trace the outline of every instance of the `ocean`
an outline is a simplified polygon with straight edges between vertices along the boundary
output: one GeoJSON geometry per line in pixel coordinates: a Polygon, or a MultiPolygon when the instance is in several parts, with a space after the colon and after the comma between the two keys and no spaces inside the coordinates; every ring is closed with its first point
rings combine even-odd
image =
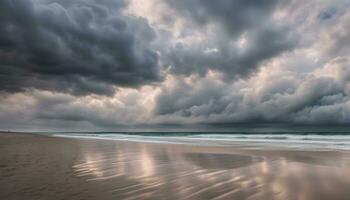
{"type": "Polygon", "coordinates": [[[344,128],[339,128],[330,127],[319,129],[320,130],[303,128],[285,130],[281,129],[256,129],[252,130],[246,129],[231,131],[173,131],[129,131],[107,132],[60,132],[40,133],[59,137],[63,137],[91,139],[98,139],[124,141],[161,143],[178,144],[203,145],[208,146],[230,146],[237,145],[244,146],[247,148],[281,148],[303,150],[350,150],[350,131],[344,128]]]}

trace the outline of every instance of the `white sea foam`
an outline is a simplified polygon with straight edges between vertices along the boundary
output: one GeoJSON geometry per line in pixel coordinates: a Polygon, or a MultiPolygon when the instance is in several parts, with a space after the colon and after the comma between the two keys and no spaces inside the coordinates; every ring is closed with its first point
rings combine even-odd
{"type": "Polygon", "coordinates": [[[219,146],[223,146],[242,145],[251,148],[255,146],[257,148],[264,148],[268,147],[273,148],[287,148],[305,150],[350,150],[350,135],[324,135],[310,134],[308,135],[298,134],[224,134],[207,133],[203,134],[198,133],[188,134],[164,134],[160,133],[147,135],[141,134],[103,133],[66,133],[62,134],[54,134],[54,136],[61,137],[68,137],[92,139],[118,140],[121,141],[146,142],[164,143],[183,144],[219,146]]]}

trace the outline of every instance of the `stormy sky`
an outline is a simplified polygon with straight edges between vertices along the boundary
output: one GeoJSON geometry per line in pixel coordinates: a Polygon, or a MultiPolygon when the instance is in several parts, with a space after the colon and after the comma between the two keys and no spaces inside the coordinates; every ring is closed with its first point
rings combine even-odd
{"type": "Polygon", "coordinates": [[[112,130],[122,125],[187,124],[225,124],[274,123],[326,125],[350,125],[350,0],[215,0],[62,0],[0,0],[0,130],[112,130]]]}

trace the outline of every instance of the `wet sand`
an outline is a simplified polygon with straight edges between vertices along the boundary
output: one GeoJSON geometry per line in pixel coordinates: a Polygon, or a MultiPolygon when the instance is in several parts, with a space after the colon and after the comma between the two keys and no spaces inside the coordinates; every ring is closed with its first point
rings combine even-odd
{"type": "Polygon", "coordinates": [[[145,143],[86,139],[58,138],[28,134],[6,133],[0,133],[0,199],[13,200],[24,199],[28,200],[51,199],[115,199],[153,199],[240,199],[260,199],[331,200],[350,200],[350,152],[332,151],[302,151],[281,149],[269,150],[256,150],[238,146],[230,147],[216,147],[185,145],[145,143]]]}

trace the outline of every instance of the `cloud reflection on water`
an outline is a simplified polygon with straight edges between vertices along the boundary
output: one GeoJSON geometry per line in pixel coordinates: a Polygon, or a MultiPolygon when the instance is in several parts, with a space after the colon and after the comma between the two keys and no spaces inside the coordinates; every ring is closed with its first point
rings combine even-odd
{"type": "Polygon", "coordinates": [[[87,146],[80,146],[84,160],[78,160],[74,167],[77,176],[84,176],[88,180],[106,184],[106,190],[110,190],[119,199],[298,199],[302,200],[315,199],[348,199],[350,195],[350,169],[349,158],[347,154],[334,153],[334,156],[326,152],[324,157],[321,153],[296,151],[292,152],[262,151],[258,153],[253,151],[214,147],[206,147],[178,145],[106,142],[101,147],[92,142],[87,146]]]}

